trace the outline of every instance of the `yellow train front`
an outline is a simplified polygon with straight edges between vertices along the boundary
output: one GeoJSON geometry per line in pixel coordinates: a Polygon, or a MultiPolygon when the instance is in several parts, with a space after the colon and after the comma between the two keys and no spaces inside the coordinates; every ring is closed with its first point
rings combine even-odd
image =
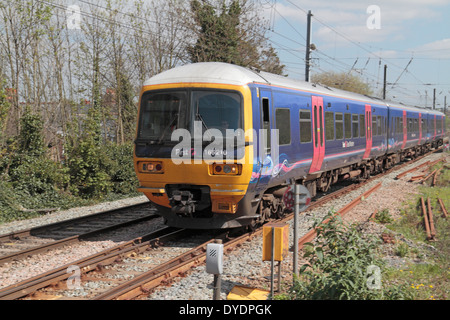
{"type": "Polygon", "coordinates": [[[253,168],[253,149],[250,143],[252,137],[244,132],[251,132],[252,126],[251,92],[243,75],[236,74],[223,78],[224,70],[230,68],[222,64],[210,64],[206,63],[187,66],[170,70],[152,78],[145,83],[141,91],[139,117],[135,147],[135,168],[140,184],[139,191],[143,192],[158,209],[159,213],[165,218],[167,225],[183,228],[205,229],[232,228],[250,224],[256,216],[247,213],[255,211],[250,201],[243,200],[246,195],[253,168]],[[236,75],[242,79],[233,80],[236,75]]]}

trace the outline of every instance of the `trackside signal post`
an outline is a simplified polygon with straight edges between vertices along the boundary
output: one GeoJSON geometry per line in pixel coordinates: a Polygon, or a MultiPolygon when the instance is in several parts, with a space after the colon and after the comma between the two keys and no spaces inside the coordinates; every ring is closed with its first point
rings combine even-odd
{"type": "Polygon", "coordinates": [[[284,223],[268,223],[263,228],[263,261],[271,261],[271,296],[273,299],[274,291],[274,260],[278,261],[278,291],[280,291],[281,273],[281,263],[287,254],[289,246],[289,228],[288,224],[284,223]]]}
{"type": "Polygon", "coordinates": [[[213,300],[220,300],[221,284],[221,275],[223,272],[223,245],[221,240],[216,240],[216,243],[211,243],[207,245],[206,258],[206,272],[214,275],[214,281],[213,288],[214,286],[213,300]]]}
{"type": "Polygon", "coordinates": [[[309,192],[307,188],[302,185],[296,184],[291,187],[291,189],[294,189],[294,197],[295,201],[294,208],[294,228],[293,232],[294,236],[294,241],[293,264],[293,273],[297,276],[299,275],[298,270],[299,270],[298,265],[298,249],[299,251],[298,244],[299,240],[298,227],[299,223],[298,222],[299,217],[299,213],[305,211],[309,206],[311,202],[311,197],[309,192]]]}

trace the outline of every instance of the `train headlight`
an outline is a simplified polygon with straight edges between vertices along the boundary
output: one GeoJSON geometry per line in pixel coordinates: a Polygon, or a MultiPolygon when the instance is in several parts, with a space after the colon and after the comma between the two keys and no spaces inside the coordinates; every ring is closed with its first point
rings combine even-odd
{"type": "Polygon", "coordinates": [[[139,162],[138,165],[139,172],[142,173],[162,174],[164,173],[163,166],[162,162],[139,162]]]}
{"type": "Polygon", "coordinates": [[[238,164],[213,164],[212,167],[212,174],[215,175],[240,175],[242,172],[242,165],[238,164]]]}

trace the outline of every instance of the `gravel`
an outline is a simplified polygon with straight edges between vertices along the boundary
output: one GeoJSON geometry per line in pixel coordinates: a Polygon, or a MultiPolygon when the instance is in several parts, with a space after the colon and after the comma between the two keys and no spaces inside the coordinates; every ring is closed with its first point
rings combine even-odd
{"type": "MultiPolygon", "coordinates": [[[[381,225],[367,221],[372,213],[387,208],[392,217],[397,220],[401,215],[400,209],[404,203],[419,192],[417,184],[408,182],[408,178],[413,175],[418,175],[416,171],[398,180],[393,179],[400,173],[429,160],[433,161],[442,157],[442,153],[432,155],[401,170],[380,178],[375,179],[363,188],[352,192],[330,202],[321,208],[300,215],[300,236],[306,233],[313,224],[314,220],[322,218],[332,209],[338,210],[381,181],[383,186],[345,216],[345,219],[351,222],[364,222],[366,232],[380,234],[385,230],[381,225]]],[[[235,285],[239,285],[262,289],[270,290],[270,262],[262,262],[262,236],[257,236],[250,242],[246,242],[239,248],[224,254],[224,273],[222,274],[221,299],[225,299],[235,285]]],[[[35,256],[0,267],[0,288],[16,283],[24,279],[44,272],[94,253],[120,242],[108,240],[99,241],[88,241],[53,251],[47,255],[43,254],[35,256]]],[[[212,300],[213,288],[213,275],[206,273],[204,265],[192,269],[185,277],[179,277],[171,284],[156,290],[147,298],[153,300],[212,300]]],[[[86,207],[49,214],[43,217],[24,221],[8,223],[0,226],[0,234],[4,234],[97,212],[148,201],[144,196],[86,207]]],[[[282,282],[292,283],[292,251],[282,263],[282,282]]],[[[401,259],[389,257],[392,265],[399,266],[406,262],[401,259]]],[[[291,248],[293,236],[291,230],[290,241],[291,248]]]]}

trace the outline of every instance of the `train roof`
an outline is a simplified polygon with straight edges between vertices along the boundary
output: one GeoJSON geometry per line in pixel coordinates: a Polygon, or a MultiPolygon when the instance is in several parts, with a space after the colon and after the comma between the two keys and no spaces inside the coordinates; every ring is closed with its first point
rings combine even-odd
{"type": "Polygon", "coordinates": [[[230,64],[218,62],[201,62],[182,66],[171,69],[154,76],[145,82],[144,86],[165,84],[178,83],[212,83],[244,86],[254,83],[263,84],[299,90],[303,90],[319,94],[333,96],[341,98],[363,101],[367,103],[387,106],[425,113],[426,112],[433,114],[444,114],[437,111],[412,107],[392,102],[385,101],[377,98],[341,90],[321,85],[293,79],[286,77],[230,64]]]}

